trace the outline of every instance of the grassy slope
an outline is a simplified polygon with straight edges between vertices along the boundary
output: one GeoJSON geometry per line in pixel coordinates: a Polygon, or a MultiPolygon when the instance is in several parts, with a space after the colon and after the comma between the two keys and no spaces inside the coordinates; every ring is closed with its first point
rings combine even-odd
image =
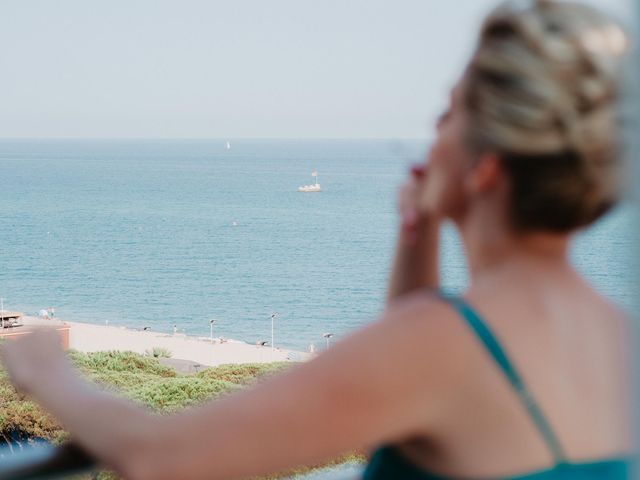
{"type": "MultiPolygon", "coordinates": [[[[172,369],[161,365],[156,358],[142,356],[131,352],[103,352],[88,354],[72,351],[70,355],[75,365],[86,377],[108,389],[116,391],[159,412],[169,412],[184,408],[241,388],[288,367],[290,363],[227,365],[204,370],[196,374],[184,376],[178,374],[172,369]]],[[[16,392],[9,382],[5,372],[0,369],[0,443],[37,437],[47,439],[56,442],[64,440],[67,436],[59,423],[35,404],[16,392]]],[[[354,461],[363,460],[360,455],[350,455],[331,463],[349,460],[354,461]]],[[[311,468],[295,470],[299,473],[310,470],[311,468]]],[[[105,473],[101,478],[116,478],[105,473]]]]}

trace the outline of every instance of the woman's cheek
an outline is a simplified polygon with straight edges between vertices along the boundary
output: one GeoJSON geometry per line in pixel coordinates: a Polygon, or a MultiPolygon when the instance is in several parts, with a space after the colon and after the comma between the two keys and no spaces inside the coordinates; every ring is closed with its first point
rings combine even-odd
{"type": "Polygon", "coordinates": [[[437,216],[451,218],[457,217],[464,208],[465,201],[462,185],[462,177],[460,172],[451,164],[446,165],[440,164],[437,161],[429,166],[427,177],[421,200],[422,211],[428,214],[432,214],[437,216]]]}

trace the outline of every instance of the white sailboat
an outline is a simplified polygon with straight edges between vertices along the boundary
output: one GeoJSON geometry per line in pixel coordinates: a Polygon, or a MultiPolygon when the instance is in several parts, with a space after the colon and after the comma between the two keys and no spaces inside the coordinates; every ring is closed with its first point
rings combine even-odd
{"type": "Polygon", "coordinates": [[[231,145],[229,141],[227,141],[226,144],[226,149],[229,150],[231,149],[231,145]]]}
{"type": "Polygon", "coordinates": [[[300,192],[308,192],[306,193],[315,192],[320,192],[321,190],[320,184],[318,182],[318,174],[316,170],[314,170],[311,174],[315,179],[315,183],[310,185],[305,185],[298,188],[299,193],[300,192]]]}

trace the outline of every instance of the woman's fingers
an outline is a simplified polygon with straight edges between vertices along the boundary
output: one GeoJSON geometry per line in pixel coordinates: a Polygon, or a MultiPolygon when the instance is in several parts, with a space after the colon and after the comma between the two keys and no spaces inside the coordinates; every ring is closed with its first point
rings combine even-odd
{"type": "Polygon", "coordinates": [[[401,187],[399,194],[399,211],[403,227],[414,225],[417,215],[415,208],[415,187],[409,182],[401,187]]]}
{"type": "Polygon", "coordinates": [[[426,174],[426,167],[423,165],[415,165],[411,167],[411,173],[413,177],[419,180],[423,178],[426,174]]]}
{"type": "Polygon", "coordinates": [[[409,179],[400,189],[398,202],[404,239],[408,244],[412,245],[416,243],[418,239],[418,229],[421,218],[419,202],[426,174],[426,170],[424,166],[420,165],[414,165],[410,170],[410,175],[409,179]]]}

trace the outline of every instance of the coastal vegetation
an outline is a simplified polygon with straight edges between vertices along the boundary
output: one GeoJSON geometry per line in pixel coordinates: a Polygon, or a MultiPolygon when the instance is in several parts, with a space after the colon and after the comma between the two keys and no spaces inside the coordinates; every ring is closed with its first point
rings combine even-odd
{"type": "MultiPolygon", "coordinates": [[[[209,368],[193,374],[181,375],[171,368],[161,364],[158,360],[161,355],[141,355],[131,352],[111,351],[107,352],[85,353],[70,350],[69,355],[76,368],[88,379],[102,388],[117,392],[158,412],[171,412],[197,404],[246,387],[268,376],[279,372],[291,366],[290,362],[263,364],[235,364],[209,368]]],[[[67,434],[59,423],[36,404],[15,390],[11,384],[5,371],[0,368],[0,445],[11,445],[15,449],[34,440],[47,440],[55,443],[65,441],[67,434]]],[[[333,461],[328,465],[351,461],[361,461],[363,457],[355,453],[333,461]]],[[[104,480],[117,478],[112,473],[104,472],[97,476],[80,478],[97,478],[104,480]]],[[[327,464],[296,470],[285,475],[300,474],[327,464]]],[[[282,478],[285,473],[268,478],[282,478]]]]}
{"type": "Polygon", "coordinates": [[[172,352],[168,349],[164,347],[154,347],[151,349],[149,349],[145,351],[145,355],[148,356],[156,358],[171,358],[172,356],[172,352]]]}

